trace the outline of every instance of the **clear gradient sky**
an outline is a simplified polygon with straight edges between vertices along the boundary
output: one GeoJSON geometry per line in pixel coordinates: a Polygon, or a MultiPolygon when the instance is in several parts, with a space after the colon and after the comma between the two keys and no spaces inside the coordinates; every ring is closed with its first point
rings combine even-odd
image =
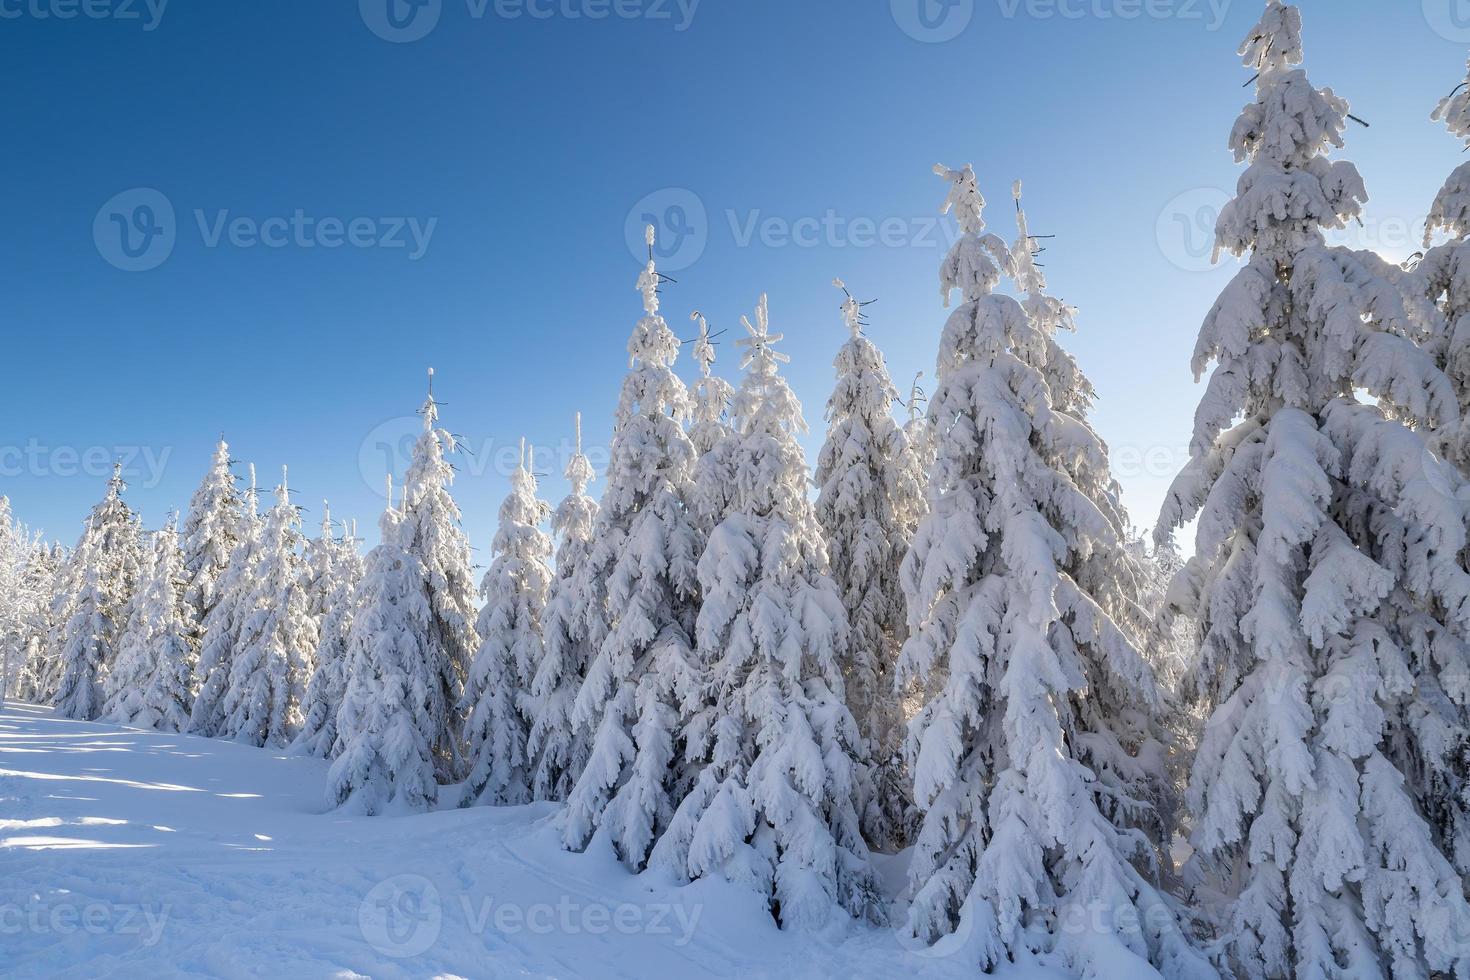
{"type": "MultiPolygon", "coordinates": [[[[130,499],[152,527],[189,500],[220,431],[270,486],[285,462],[312,526],[324,496],[374,538],[383,469],[397,468],[432,364],[446,424],[473,448],[455,491],[483,563],[520,436],[538,443],[543,496],[558,500],[574,411],[582,410],[593,462],[602,463],[638,303],[634,238],[645,213],[658,220],[675,284],[665,290],[665,315],[687,337],[694,308],[731,333],[765,290],[817,448],[841,325],[834,275],[873,305],[871,331],[901,386],[932,363],[943,319],[935,273],[951,233],[934,219],[945,189],[930,167],[975,163],[994,232],[1014,236],[1009,184],[1022,177],[1033,231],[1055,235],[1044,260],[1055,292],[1080,308],[1080,334],[1066,341],[1101,391],[1094,422],[1111,446],[1136,524],[1151,526],[1169,478],[1182,462],[1198,389],[1188,365],[1198,325],[1234,266],[1208,270],[1208,229],[1238,174],[1224,141],[1249,91],[1234,48],[1261,8],[1257,0],[272,0],[0,0],[0,185],[0,487],[22,519],[69,543],[103,488],[109,456],[129,460],[130,499]]],[[[1435,191],[1464,155],[1428,112],[1463,76],[1470,8],[1460,0],[1301,0],[1309,75],[1347,98],[1372,128],[1353,127],[1345,154],[1360,166],[1373,199],[1355,241],[1407,257],[1435,191]]],[[[717,371],[736,377],[735,348],[725,345],[717,371]]]]}

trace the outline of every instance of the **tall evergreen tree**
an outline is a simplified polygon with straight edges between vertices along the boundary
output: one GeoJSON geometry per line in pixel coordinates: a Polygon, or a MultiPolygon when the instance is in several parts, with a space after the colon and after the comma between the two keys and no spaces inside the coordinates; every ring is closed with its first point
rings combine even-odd
{"type": "Polygon", "coordinates": [[[222,733],[227,723],[226,702],[234,661],[241,646],[244,627],[250,614],[261,550],[262,521],[258,512],[258,496],[253,463],[249,468],[249,485],[243,496],[229,562],[215,586],[214,603],[201,623],[203,640],[198,660],[194,687],[196,692],[188,728],[190,733],[213,737],[222,733]]]}
{"type": "Polygon", "coordinates": [[[733,474],[730,457],[736,444],[728,437],[734,433],[728,418],[734,390],[729,382],[712,374],[712,367],[716,357],[715,342],[704,317],[697,312],[693,316],[699,324],[699,334],[694,343],[692,355],[700,370],[700,377],[691,390],[692,417],[688,429],[696,455],[696,477],[693,481],[689,506],[694,511],[700,532],[706,535],[730,509],[733,491],[733,474]]]}
{"type": "Polygon", "coordinates": [[[251,592],[246,600],[222,711],[224,719],[218,735],[251,745],[285,747],[300,729],[302,704],[318,637],[318,625],[308,606],[300,513],[290,500],[285,467],[276,494],[276,501],[263,522],[251,592]]]}
{"type": "Polygon", "coordinates": [[[47,678],[51,672],[47,641],[52,627],[51,614],[52,604],[58,593],[58,570],[64,562],[64,554],[58,545],[48,546],[37,537],[33,539],[31,548],[21,573],[19,588],[23,601],[17,652],[22,657],[16,692],[21,699],[33,703],[43,703],[48,699],[47,678]]]}
{"type": "MultiPolygon", "coordinates": [[[[1425,255],[1414,271],[1421,286],[1421,296],[1433,306],[1434,322],[1426,346],[1453,387],[1460,412],[1459,423],[1438,433],[1435,449],[1459,467],[1462,473],[1470,474],[1470,164],[1463,164],[1452,173],[1436,197],[1425,226],[1425,255]],[[1444,231],[1449,240],[1431,248],[1436,231],[1444,231]]],[[[1448,677],[1441,682],[1459,715],[1449,736],[1461,742],[1450,754],[1454,761],[1448,768],[1430,763],[1423,768],[1424,806],[1445,848],[1463,877],[1470,876],[1470,729],[1466,716],[1466,702],[1470,695],[1470,677],[1458,680],[1448,677]]],[[[1470,147],[1470,75],[1438,104],[1432,116],[1470,147]]]]}
{"type": "Polygon", "coordinates": [[[527,752],[531,767],[531,788],[533,799],[564,801],[586,763],[589,750],[589,732],[573,723],[574,704],[591,656],[587,633],[588,600],[578,587],[586,581],[581,571],[591,549],[598,505],[586,492],[595,474],[582,449],[581,413],[576,414],[576,449],[564,472],[571,489],[552,515],[552,527],[557,540],[555,567],[543,620],[543,652],[532,682],[529,712],[531,724],[527,739],[527,752]]]}
{"type": "Polygon", "coordinates": [[[216,447],[211,466],[191,499],[182,532],[182,542],[186,597],[195,629],[195,647],[202,644],[203,624],[220,599],[223,581],[237,542],[242,519],[242,499],[232,472],[228,444],[221,438],[216,447]]]}
{"type": "Polygon", "coordinates": [[[1125,951],[1174,977],[1211,976],[1148,873],[1157,845],[1136,824],[1149,812],[1150,716],[1160,708],[1161,697],[1137,639],[1112,617],[1120,605],[1115,553],[1123,549],[1118,530],[1073,480],[1067,468],[1079,452],[1097,460],[1103,448],[1053,403],[1046,375],[1048,334],[1016,300],[993,292],[1003,273],[1014,273],[1013,256],[1002,240],[986,231],[974,172],[935,168],[951,185],[944,210],[954,212],[962,233],[940,268],[941,295],[962,294],[940,337],[937,388],[930,406],[937,448],[929,507],[902,570],[912,634],[902,654],[901,672],[926,682],[933,694],[909,727],[916,800],[924,815],[910,871],[912,897],[907,930],[928,941],[964,928],[968,953],[985,969],[1023,953],[1049,953],[1080,974],[1105,976],[1125,951]]]}
{"type": "MultiPolygon", "coordinates": [[[[117,656],[102,685],[105,697],[101,715],[129,725],[139,713],[141,698],[152,675],[152,656],[151,629],[140,590],[138,601],[130,603],[125,620],[119,627],[117,656]]],[[[146,549],[141,570],[141,579],[145,587],[155,576],[157,561],[156,547],[146,549]]]]}
{"type": "Polygon", "coordinates": [[[54,657],[60,673],[54,700],[59,714],[87,721],[98,716],[103,707],[106,676],[117,656],[119,640],[138,586],[143,558],[142,530],[138,519],[121,497],[126,485],[117,464],[102,500],[92,508],[81,540],[69,559],[65,596],[58,610],[58,629],[53,635],[54,657]]]}
{"type": "Polygon", "coordinates": [[[1197,517],[1196,552],[1171,588],[1171,601],[1199,627],[1200,649],[1193,682],[1211,715],[1199,744],[1188,794],[1197,874],[1227,899],[1220,918],[1228,973],[1240,977],[1470,975],[1470,917],[1459,878],[1418,807],[1420,771],[1444,767],[1461,690],[1446,690],[1442,680],[1465,677],[1470,580],[1460,558],[1466,544],[1462,475],[1427,452],[1426,436],[1404,420],[1447,432],[1459,424],[1453,388],[1429,355],[1410,340],[1418,326],[1403,304],[1394,268],[1372,253],[1326,246],[1324,232],[1358,217],[1367,193],[1352,163],[1326,159],[1331,147],[1341,146],[1349,106],[1331,91],[1313,89],[1303,69],[1298,9],[1273,0],[1239,49],[1257,88],[1230,135],[1237,160],[1249,164],[1217,225],[1217,247],[1248,258],[1206,317],[1193,358],[1197,377],[1216,362],[1196,417],[1190,460],[1164,504],[1160,535],[1197,517]]]}
{"type": "Polygon", "coordinates": [[[347,680],[348,639],[353,621],[359,609],[359,590],[365,568],[356,541],[344,528],[341,538],[336,535],[328,507],[325,503],[320,537],[313,543],[311,551],[311,581],[309,610],[320,626],[312,673],[306,689],[301,730],[293,743],[293,750],[304,754],[327,759],[335,758],[340,748],[336,723],[347,680]]]}
{"type": "Polygon", "coordinates": [[[841,592],[851,633],[844,667],[846,699],[866,743],[872,771],[861,783],[865,790],[862,818],[865,836],[876,847],[893,851],[905,840],[911,801],[907,799],[901,753],[902,711],[894,688],[897,653],[906,635],[906,612],[898,572],[913,529],[904,525],[904,517],[915,507],[898,496],[920,490],[900,469],[905,464],[906,438],[891,414],[898,395],[881,352],[864,334],[863,305],[836,279],[846,298],[840,310],[850,336],[834,360],[838,383],[827,404],[828,434],[818,456],[815,478],[817,486],[816,517],[825,538],[833,578],[841,592]]]}
{"type": "Polygon", "coordinates": [[[394,507],[390,478],[387,508],[380,521],[380,542],[367,556],[360,594],[360,606],[349,631],[345,690],[336,721],[340,751],[329,770],[327,796],[330,804],[367,815],[427,810],[437,799],[435,743],[443,737],[446,718],[431,693],[441,682],[437,664],[430,657],[432,633],[440,621],[433,610],[424,565],[403,546],[404,515],[394,507]]]}
{"type": "Polygon", "coordinates": [[[430,618],[423,636],[422,654],[436,678],[426,691],[427,709],[437,726],[432,741],[438,782],[447,783],[462,778],[466,764],[461,749],[463,714],[461,707],[467,671],[480,642],[475,630],[476,607],[470,545],[461,525],[461,513],[450,493],[455,473],[447,458],[458,449],[455,437],[437,425],[439,414],[432,388],[433,370],[429,369],[429,393],[421,411],[423,431],[416,443],[406,478],[398,541],[423,574],[422,588],[430,618]]]}
{"type": "Polygon", "coordinates": [[[532,761],[526,748],[535,705],[530,692],[535,672],[544,657],[541,631],[551,577],[552,541],[540,528],[550,516],[550,506],[538,498],[534,466],[534,448],[528,463],[523,442],[521,463],[511,476],[511,488],[499,511],[500,522],[492,547],[494,557],[479,589],[484,602],[476,627],[482,642],[472,667],[466,691],[467,739],[472,770],[464,786],[463,804],[514,805],[531,801],[532,761]]]}
{"type": "Polygon", "coordinates": [[[116,642],[119,626],[115,618],[121,610],[112,602],[105,584],[104,557],[89,523],[70,559],[71,569],[69,577],[73,590],[66,608],[66,620],[56,633],[59,675],[52,703],[58,716],[89,721],[99,716],[105,703],[103,687],[110,647],[116,642]]]}
{"type": "Polygon", "coordinates": [[[690,747],[706,764],[693,791],[685,798],[659,848],[657,861],[690,877],[720,876],[745,884],[765,897],[774,916],[785,927],[819,928],[838,907],[855,916],[881,917],[876,880],[859,827],[861,734],[844,701],[843,667],[849,635],[841,593],[830,577],[821,530],[808,496],[809,476],[798,437],[805,429],[800,406],[776,365],[787,358],[772,347],[782,336],[769,334],[766,296],[761,297],[755,324],[744,318],[747,372],[732,405],[738,443],[729,457],[734,470],[732,509],[714,529],[697,568],[704,599],[697,621],[698,650],[714,694],[713,729],[689,732],[690,747]]]}
{"type": "Polygon", "coordinates": [[[39,541],[32,537],[26,526],[14,519],[8,497],[0,496],[0,700],[16,696],[21,689],[35,686],[26,682],[26,671],[31,653],[36,607],[43,598],[34,591],[35,579],[27,574],[37,553],[41,551],[39,541]]]}
{"type": "Polygon", "coordinates": [[[679,765],[675,731],[689,704],[702,698],[699,675],[690,659],[698,596],[696,565],[703,541],[687,510],[695,453],[682,424],[689,411],[688,391],[673,371],[680,344],[659,313],[660,276],[652,259],[653,228],[647,230],[651,259],[637,281],[645,309],[628,343],[632,367],[624,381],[617,411],[608,475],[592,546],[581,571],[579,590],[589,603],[588,637],[596,650],[577,700],[572,721],[594,733],[590,757],[569,797],[563,841],[568,848],[581,851],[600,832],[627,866],[639,870],[689,784],[679,765]]]}
{"type": "Polygon", "coordinates": [[[146,574],[127,627],[117,669],[109,677],[112,691],[107,710],[108,716],[121,723],[177,732],[187,727],[191,704],[192,655],[190,609],[185,597],[186,580],[174,515],[154,537],[152,553],[145,564],[146,574]]]}

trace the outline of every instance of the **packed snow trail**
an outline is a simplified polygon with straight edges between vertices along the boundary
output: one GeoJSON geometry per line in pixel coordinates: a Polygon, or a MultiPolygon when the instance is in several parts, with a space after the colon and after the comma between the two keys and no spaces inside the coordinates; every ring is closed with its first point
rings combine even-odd
{"type": "MultiPolygon", "coordinates": [[[[966,956],[905,949],[892,931],[839,922],[818,936],[777,930],[754,893],[719,880],[676,887],[651,874],[631,876],[609,852],[566,853],[554,825],[560,806],[483,807],[401,817],[348,817],[326,811],[323,790],[328,763],[223,741],[62,719],[46,708],[11,703],[0,710],[0,975],[19,978],[194,977],[242,978],[609,977],[969,977],[966,956]]],[[[1034,969],[1003,974],[1011,980],[1058,976],[1034,969]]],[[[902,867],[883,867],[890,882],[903,882],[902,867]]]]}

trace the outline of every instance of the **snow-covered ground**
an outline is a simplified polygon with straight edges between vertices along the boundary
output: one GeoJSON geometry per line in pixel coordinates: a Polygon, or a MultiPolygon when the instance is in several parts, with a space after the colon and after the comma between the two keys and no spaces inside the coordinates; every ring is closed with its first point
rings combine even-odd
{"type": "MultiPolygon", "coordinates": [[[[719,881],[684,886],[626,873],[608,853],[568,854],[557,845],[554,806],[472,809],[393,818],[350,818],[324,811],[324,763],[219,741],[55,718],[49,709],[11,703],[0,710],[0,975],[8,977],[272,977],[796,977],[971,977],[963,956],[907,950],[892,931],[841,923],[819,936],[782,933],[749,892],[719,881]]],[[[903,870],[890,860],[883,869],[896,889],[903,870]]],[[[1052,976],[1036,970],[1014,970],[1010,979],[1052,976]]]]}

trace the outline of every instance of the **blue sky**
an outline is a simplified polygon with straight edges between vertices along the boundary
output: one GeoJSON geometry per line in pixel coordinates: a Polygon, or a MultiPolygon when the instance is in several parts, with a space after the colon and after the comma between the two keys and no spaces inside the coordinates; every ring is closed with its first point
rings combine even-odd
{"type": "MultiPolygon", "coordinates": [[[[633,237],[644,213],[657,218],[676,282],[665,291],[665,315],[687,337],[694,308],[733,332],[764,290],[817,446],[834,353],[844,338],[834,275],[874,304],[871,329],[901,386],[932,362],[943,318],[935,271],[951,232],[935,218],[945,190],[931,166],[975,163],[994,232],[1014,235],[1008,186],[1022,177],[1033,231],[1055,235],[1045,259],[1054,291],[1080,308],[1080,333],[1066,341],[1101,390],[1094,422],[1113,448],[1136,524],[1151,526],[1167,479],[1181,462],[1198,393],[1188,363],[1198,325],[1231,269],[1207,270],[1206,230],[1238,173],[1224,142],[1248,91],[1234,48],[1261,8],[1255,0],[419,0],[265,0],[236,4],[176,0],[0,0],[0,80],[4,86],[0,270],[5,377],[0,389],[0,487],[22,518],[69,543],[103,487],[109,456],[128,460],[132,500],[152,527],[188,500],[220,431],[269,486],[284,463],[314,525],[324,496],[373,535],[383,469],[394,462],[434,365],[445,423],[474,449],[455,490],[483,562],[520,437],[542,446],[543,496],[557,500],[574,411],[582,411],[593,461],[602,461],[638,304],[633,237]]],[[[1464,0],[1302,0],[1310,77],[1344,95],[1372,128],[1352,128],[1345,155],[1360,165],[1373,199],[1354,241],[1407,256],[1435,191],[1463,154],[1427,114],[1463,75],[1470,11],[1464,0]]],[[[717,371],[736,376],[734,347],[723,346],[717,371]]]]}

